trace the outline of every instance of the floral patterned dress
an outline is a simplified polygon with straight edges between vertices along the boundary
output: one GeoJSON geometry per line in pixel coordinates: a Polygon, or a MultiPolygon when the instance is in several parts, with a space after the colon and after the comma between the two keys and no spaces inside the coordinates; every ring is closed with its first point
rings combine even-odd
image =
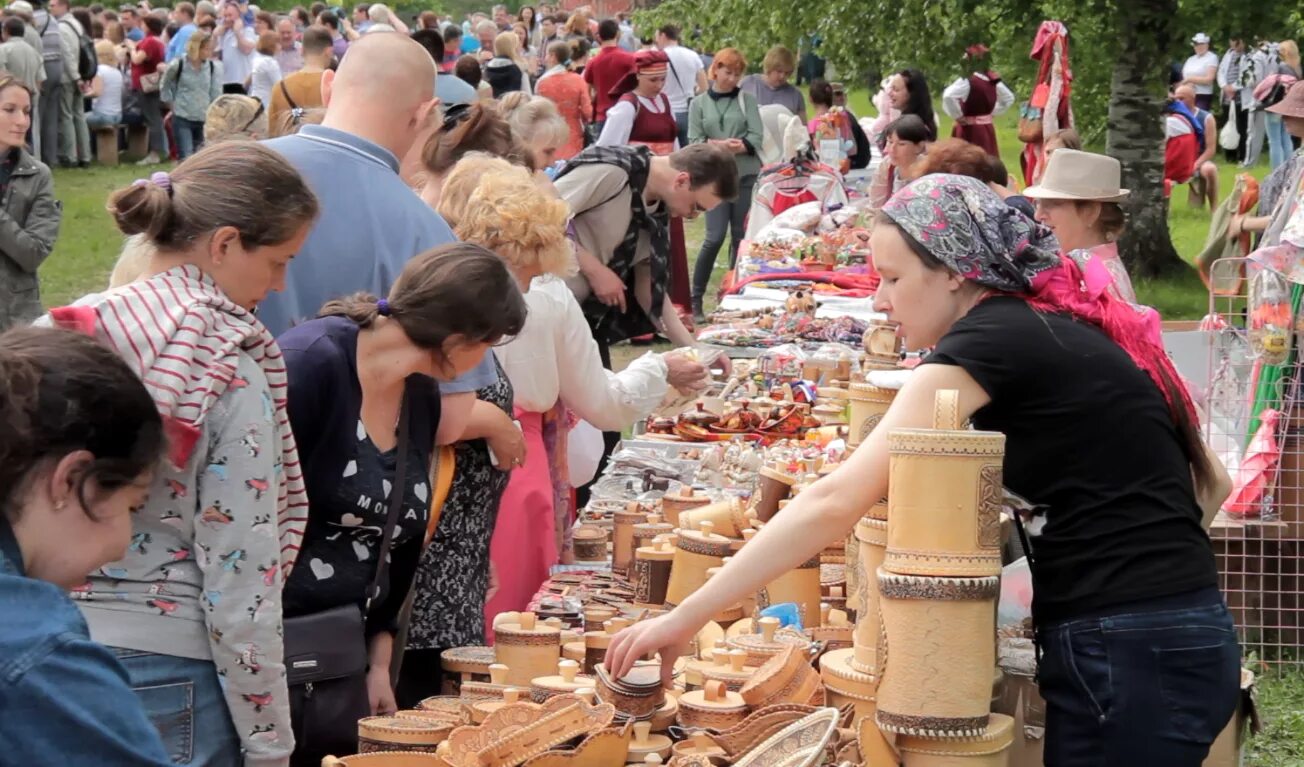
{"type": "MultiPolygon", "coordinates": [[[[489,575],[489,546],[501,499],[511,474],[492,467],[484,440],[457,443],[455,476],[434,537],[422,556],[413,585],[414,594],[407,644],[409,650],[437,650],[484,643],[484,607],[489,575]]],[[[513,391],[506,375],[498,365],[498,381],[477,391],[477,398],[512,413],[513,391]]]]}

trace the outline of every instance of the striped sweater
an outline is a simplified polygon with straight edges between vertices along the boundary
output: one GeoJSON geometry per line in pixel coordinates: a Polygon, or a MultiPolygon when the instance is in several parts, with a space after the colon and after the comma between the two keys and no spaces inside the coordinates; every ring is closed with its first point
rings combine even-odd
{"type": "Polygon", "coordinates": [[[275,341],[252,315],[234,304],[197,268],[184,266],[50,312],[52,321],[96,336],[114,348],[138,372],[164,416],[169,438],[169,459],[158,469],[147,505],[134,512],[132,541],[125,559],[103,566],[74,592],[95,640],[111,646],[212,661],[222,679],[227,705],[246,751],[246,764],[284,764],[293,748],[281,637],[281,589],[298,550],[307,510],[297,450],[287,421],[285,368],[275,341]]]}

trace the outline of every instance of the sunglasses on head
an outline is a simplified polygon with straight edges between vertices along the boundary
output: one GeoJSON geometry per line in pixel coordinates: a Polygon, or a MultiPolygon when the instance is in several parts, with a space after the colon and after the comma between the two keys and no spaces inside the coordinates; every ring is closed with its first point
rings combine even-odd
{"type": "Polygon", "coordinates": [[[449,131],[461,122],[469,117],[470,105],[465,103],[458,103],[450,106],[445,110],[441,130],[444,131],[449,131]]]}
{"type": "Polygon", "coordinates": [[[258,100],[258,106],[252,118],[241,128],[240,133],[243,133],[249,130],[252,125],[257,121],[259,117],[263,115],[265,108],[261,100],[258,100]]]}

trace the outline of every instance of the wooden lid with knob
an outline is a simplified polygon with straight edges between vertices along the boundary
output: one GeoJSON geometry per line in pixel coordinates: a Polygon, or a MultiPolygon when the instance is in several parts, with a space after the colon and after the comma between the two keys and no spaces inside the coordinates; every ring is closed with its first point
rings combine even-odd
{"type": "Polygon", "coordinates": [[[633,726],[633,737],[629,744],[628,761],[632,763],[641,763],[648,757],[656,757],[659,764],[661,758],[668,757],[673,744],[671,739],[664,735],[652,734],[652,723],[648,721],[637,721],[633,726]]]}

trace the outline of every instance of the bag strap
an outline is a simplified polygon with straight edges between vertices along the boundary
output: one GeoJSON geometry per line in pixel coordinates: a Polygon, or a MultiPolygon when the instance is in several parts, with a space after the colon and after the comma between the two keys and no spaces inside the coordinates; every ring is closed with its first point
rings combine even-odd
{"type": "Polygon", "coordinates": [[[294,109],[299,108],[297,104],[292,98],[286,87],[284,78],[279,83],[280,89],[290,109],[294,109]]]}
{"type": "Polygon", "coordinates": [[[455,471],[455,449],[451,446],[441,446],[436,449],[431,469],[431,486],[433,490],[431,505],[425,540],[425,545],[429,545],[435,534],[451,489],[455,471]]]}
{"type": "Polygon", "coordinates": [[[373,579],[367,589],[364,614],[368,612],[372,603],[380,594],[382,583],[388,568],[388,552],[392,542],[405,495],[410,426],[408,417],[409,409],[409,398],[405,390],[400,408],[396,466],[388,513],[377,556],[377,564],[373,579]]]}

